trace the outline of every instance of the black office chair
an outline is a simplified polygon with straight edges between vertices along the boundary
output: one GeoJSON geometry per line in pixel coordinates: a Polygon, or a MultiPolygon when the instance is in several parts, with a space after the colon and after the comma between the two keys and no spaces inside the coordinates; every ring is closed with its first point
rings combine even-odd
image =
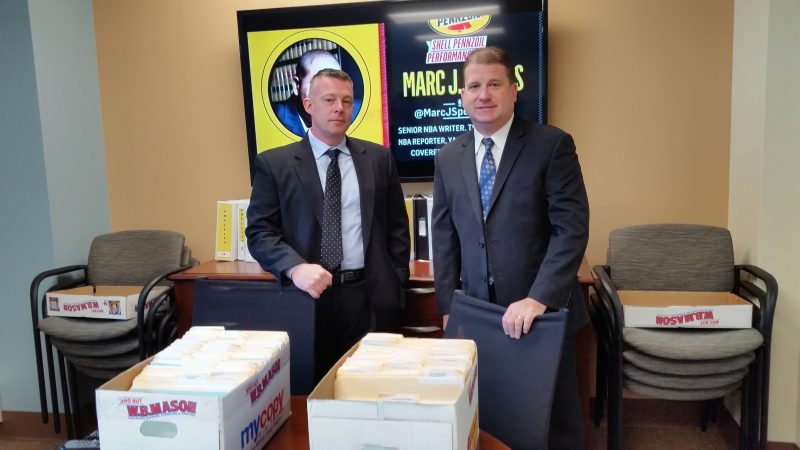
{"type": "Polygon", "coordinates": [[[290,341],[291,389],[292,395],[307,395],[314,389],[316,383],[315,368],[316,345],[315,341],[316,301],[306,293],[293,286],[282,286],[274,282],[217,280],[199,279],[195,281],[192,325],[223,326],[232,330],[262,330],[287,331],[290,341]]]}
{"type": "Polygon", "coordinates": [[[544,314],[536,319],[530,332],[518,340],[510,338],[504,334],[501,323],[505,308],[489,302],[469,297],[458,290],[454,295],[444,338],[473,339],[477,344],[479,378],[478,383],[480,427],[515,450],[544,450],[548,448],[550,418],[554,393],[559,369],[568,313],[567,309],[544,314]]]}
{"type": "Polygon", "coordinates": [[[51,405],[55,431],[61,432],[60,412],[56,376],[60,378],[68,436],[72,438],[81,434],[78,411],[79,405],[76,372],[95,379],[107,380],[141,360],[157,352],[175,338],[176,320],[172,287],[166,280],[167,276],[190,267],[197,262],[191,256],[191,250],[184,245],[185,237],[177,232],[155,230],[138,230],[111,233],[98,236],[92,241],[87,264],[67,266],[46,271],[36,276],[31,284],[30,301],[37,365],[42,423],[49,422],[46,385],[49,384],[51,405]],[[144,286],[138,298],[137,318],[125,320],[112,320],[49,316],[45,292],[75,287],[83,285],[121,285],[144,286]],[[151,306],[145,315],[145,300],[156,285],[168,285],[167,289],[151,300],[151,306]]]}

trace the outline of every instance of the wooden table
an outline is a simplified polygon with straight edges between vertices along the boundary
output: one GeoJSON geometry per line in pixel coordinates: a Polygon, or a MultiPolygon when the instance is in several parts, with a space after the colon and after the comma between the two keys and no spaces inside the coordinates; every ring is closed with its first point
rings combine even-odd
{"type": "MultiPolygon", "coordinates": [[[[267,444],[264,450],[309,450],[308,427],[306,396],[292,396],[291,401],[292,415],[267,444]]],[[[489,434],[483,431],[479,433],[479,450],[509,450],[509,448],[500,441],[489,434]]]]}

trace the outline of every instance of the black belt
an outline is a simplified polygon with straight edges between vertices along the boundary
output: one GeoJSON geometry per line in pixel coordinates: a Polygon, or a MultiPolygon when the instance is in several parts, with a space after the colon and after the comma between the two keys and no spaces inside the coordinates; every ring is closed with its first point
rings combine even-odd
{"type": "Polygon", "coordinates": [[[365,269],[357,269],[355,270],[347,270],[334,272],[332,275],[333,279],[333,284],[350,284],[355,283],[364,279],[365,277],[365,269]]]}

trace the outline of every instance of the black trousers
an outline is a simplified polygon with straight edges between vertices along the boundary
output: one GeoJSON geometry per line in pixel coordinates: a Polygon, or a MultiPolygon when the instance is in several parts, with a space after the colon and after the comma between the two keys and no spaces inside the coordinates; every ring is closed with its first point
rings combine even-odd
{"type": "Polygon", "coordinates": [[[347,351],[367,333],[375,329],[375,322],[367,294],[367,284],[365,279],[352,283],[337,283],[327,289],[317,301],[316,316],[316,378],[318,382],[337,361],[347,351]]]}

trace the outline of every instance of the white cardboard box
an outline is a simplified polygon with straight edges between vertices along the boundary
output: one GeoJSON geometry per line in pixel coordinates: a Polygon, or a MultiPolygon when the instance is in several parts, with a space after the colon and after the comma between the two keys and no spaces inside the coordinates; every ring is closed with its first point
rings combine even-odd
{"type": "Polygon", "coordinates": [[[653,291],[619,290],[618,295],[623,306],[625,327],[658,328],[750,328],[752,324],[752,304],[735,294],[724,292],[653,291]]]}
{"type": "Polygon", "coordinates": [[[152,358],[139,363],[96,389],[97,420],[102,450],[166,450],[189,449],[220,450],[242,450],[261,449],[291,414],[289,345],[286,345],[270,363],[239,386],[224,396],[178,393],[172,394],[128,391],[133,379],[152,358]]]}
{"type": "MultiPolygon", "coordinates": [[[[47,292],[47,303],[48,315],[53,316],[78,317],[125,320],[135,318],[138,301],[142,286],[84,286],[70,289],[47,292]]],[[[147,311],[155,298],[166,290],[167,286],[155,286],[149,294],[145,303],[145,311],[147,311]]]]}
{"type": "Polygon", "coordinates": [[[375,449],[410,450],[473,450],[477,448],[479,427],[478,420],[478,392],[477,357],[468,375],[465,388],[455,403],[443,404],[431,404],[397,401],[360,401],[334,400],[334,384],[336,371],[348,356],[357,348],[358,343],[339,360],[320,382],[309,396],[307,402],[310,450],[352,450],[375,449]]]}

